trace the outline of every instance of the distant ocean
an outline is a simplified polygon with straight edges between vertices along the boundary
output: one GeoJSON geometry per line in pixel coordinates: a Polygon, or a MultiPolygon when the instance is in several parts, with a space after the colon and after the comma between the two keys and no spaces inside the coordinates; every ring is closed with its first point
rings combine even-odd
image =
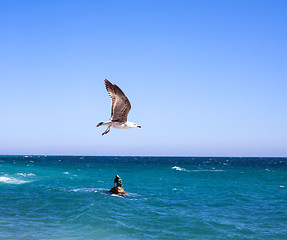
{"type": "Polygon", "coordinates": [[[23,239],[36,240],[55,239],[59,240],[78,239],[134,239],[138,240],[147,239],[205,239],[243,239],[274,240],[287,239],[287,158],[204,158],[182,157],[105,157],[53,156],[0,156],[0,239],[7,240],[23,239]],[[108,194],[109,189],[113,187],[113,179],[118,174],[123,179],[123,187],[129,194],[125,197],[108,194]]]}

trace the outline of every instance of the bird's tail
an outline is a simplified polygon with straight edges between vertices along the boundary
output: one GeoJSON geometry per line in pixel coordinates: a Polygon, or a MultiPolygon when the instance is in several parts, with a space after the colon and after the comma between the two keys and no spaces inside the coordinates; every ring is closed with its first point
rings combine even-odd
{"type": "Polygon", "coordinates": [[[101,122],[97,124],[97,127],[101,126],[101,124],[102,126],[104,122],[101,122]]]}

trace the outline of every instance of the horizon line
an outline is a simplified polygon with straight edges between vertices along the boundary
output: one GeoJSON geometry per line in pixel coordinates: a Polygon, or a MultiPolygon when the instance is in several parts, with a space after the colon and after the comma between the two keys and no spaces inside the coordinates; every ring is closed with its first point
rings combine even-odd
{"type": "Polygon", "coordinates": [[[59,154],[0,154],[0,157],[4,156],[9,157],[18,156],[31,157],[35,156],[54,157],[58,156],[65,157],[160,157],[165,158],[163,157],[170,158],[176,157],[179,158],[287,158],[287,156],[187,156],[167,155],[79,155],[59,154]]]}

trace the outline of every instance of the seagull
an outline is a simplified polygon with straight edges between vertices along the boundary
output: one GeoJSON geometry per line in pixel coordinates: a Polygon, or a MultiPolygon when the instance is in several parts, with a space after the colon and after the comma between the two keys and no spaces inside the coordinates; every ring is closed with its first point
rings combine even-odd
{"type": "Polygon", "coordinates": [[[127,121],[127,117],[129,112],[131,108],[131,105],[128,99],[120,88],[116,85],[105,79],[105,86],[108,93],[111,99],[111,116],[109,121],[105,122],[101,122],[96,126],[98,127],[103,125],[108,126],[105,132],[101,133],[103,135],[107,134],[110,130],[110,127],[121,129],[125,129],[132,128],[136,127],[141,128],[141,126],[135,123],[127,121]]]}

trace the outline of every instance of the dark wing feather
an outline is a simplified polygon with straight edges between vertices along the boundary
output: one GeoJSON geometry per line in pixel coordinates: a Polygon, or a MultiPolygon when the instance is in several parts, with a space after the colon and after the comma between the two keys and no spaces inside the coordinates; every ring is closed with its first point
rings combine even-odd
{"type": "Polygon", "coordinates": [[[109,119],[112,119],[113,115],[114,104],[116,100],[116,95],[114,91],[114,87],[113,84],[106,79],[104,80],[105,82],[106,89],[111,99],[111,118],[109,119]]]}
{"type": "Polygon", "coordinates": [[[123,92],[118,86],[111,83],[106,79],[105,80],[105,85],[108,93],[111,98],[112,103],[111,106],[111,116],[110,120],[112,121],[125,122],[127,121],[127,117],[129,112],[131,108],[131,105],[128,99],[123,92]]]}

